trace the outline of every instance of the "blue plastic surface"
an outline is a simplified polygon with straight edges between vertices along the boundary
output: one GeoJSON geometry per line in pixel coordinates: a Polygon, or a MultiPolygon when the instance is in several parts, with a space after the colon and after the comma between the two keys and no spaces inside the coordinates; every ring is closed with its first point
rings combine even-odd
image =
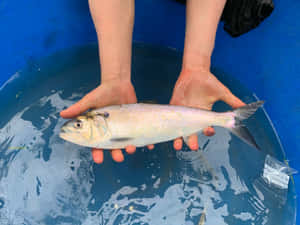
{"type": "MultiPolygon", "coordinates": [[[[296,0],[275,0],[275,9],[273,14],[256,29],[238,38],[232,38],[219,27],[217,34],[216,45],[211,64],[238,79],[251,90],[256,93],[259,98],[267,101],[265,107],[279,135],[291,166],[300,172],[300,152],[299,148],[300,132],[300,96],[299,92],[300,74],[300,2],[296,0]]],[[[6,0],[1,0],[0,5],[0,21],[1,26],[0,35],[0,86],[20,69],[37,59],[62,49],[85,44],[96,41],[96,36],[92,21],[89,13],[87,1],[75,0],[55,0],[44,2],[33,0],[13,2],[6,0]]],[[[136,18],[134,36],[134,40],[166,46],[183,50],[185,15],[184,6],[170,0],[142,0],[136,2],[136,18]]],[[[300,194],[300,177],[294,176],[298,195],[300,194]]]]}

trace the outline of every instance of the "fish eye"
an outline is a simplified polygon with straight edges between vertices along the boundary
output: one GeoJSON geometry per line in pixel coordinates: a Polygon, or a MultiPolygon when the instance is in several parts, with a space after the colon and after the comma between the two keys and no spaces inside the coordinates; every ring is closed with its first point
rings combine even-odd
{"type": "Polygon", "coordinates": [[[74,125],[75,128],[82,128],[83,126],[83,124],[81,120],[77,120],[74,125]]]}

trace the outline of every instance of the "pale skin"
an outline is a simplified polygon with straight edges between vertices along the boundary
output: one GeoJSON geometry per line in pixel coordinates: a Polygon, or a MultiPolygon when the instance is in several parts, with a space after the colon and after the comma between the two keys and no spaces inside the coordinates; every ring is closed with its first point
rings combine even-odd
{"type": "MultiPolygon", "coordinates": [[[[101,85],[86,95],[78,102],[61,112],[61,116],[65,118],[72,118],[91,108],[100,108],[108,105],[136,103],[137,100],[134,88],[131,82],[131,60],[132,34],[134,19],[134,0],[89,0],[90,9],[97,32],[101,66],[101,85]]],[[[223,85],[210,71],[210,60],[214,45],[216,31],[226,0],[187,0],[186,19],[186,29],[182,69],[174,88],[170,104],[188,106],[211,110],[213,105],[216,101],[221,100],[235,108],[245,105],[242,101],[232,94],[230,90],[223,85]]],[[[102,149],[92,149],[93,160],[97,163],[102,163],[104,158],[102,149]]],[[[112,158],[117,162],[121,162],[125,159],[121,149],[115,149],[111,151],[112,158]]],[[[197,135],[189,136],[188,145],[192,151],[199,149],[197,135]]],[[[180,137],[174,141],[174,150],[181,150],[183,142],[180,137]]],[[[208,127],[203,131],[205,135],[212,136],[215,132],[212,127],[208,127]]],[[[135,146],[129,146],[124,150],[129,154],[135,153],[135,146]]],[[[151,145],[147,147],[151,150],[155,147],[151,145]]]]}

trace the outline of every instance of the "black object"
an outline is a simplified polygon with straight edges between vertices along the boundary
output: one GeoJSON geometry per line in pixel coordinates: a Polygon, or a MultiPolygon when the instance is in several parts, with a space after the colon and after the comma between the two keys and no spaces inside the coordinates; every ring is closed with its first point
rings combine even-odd
{"type": "MultiPolygon", "coordinates": [[[[266,18],[271,14],[274,8],[273,0],[227,0],[221,19],[224,23],[224,30],[229,33],[233,37],[237,37],[255,28],[266,18]]],[[[186,3],[186,0],[175,0],[181,3],[186,3]]]]}

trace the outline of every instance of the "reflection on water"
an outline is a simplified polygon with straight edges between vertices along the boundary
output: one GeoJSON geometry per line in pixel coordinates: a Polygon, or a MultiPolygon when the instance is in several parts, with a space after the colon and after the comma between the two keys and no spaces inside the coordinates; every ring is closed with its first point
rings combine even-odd
{"type": "Polygon", "coordinates": [[[70,148],[68,144],[59,139],[57,135],[60,127],[63,121],[58,117],[58,113],[69,101],[63,102],[58,93],[49,96],[41,98],[39,102],[30,105],[13,117],[1,130],[0,142],[1,144],[1,172],[0,195],[3,200],[4,208],[0,211],[2,220],[7,221],[7,224],[40,224],[43,220],[46,224],[57,219],[71,222],[78,221],[87,214],[80,207],[86,207],[89,203],[91,197],[90,192],[94,178],[92,172],[92,165],[89,152],[81,149],[76,146],[70,148]],[[23,145],[25,148],[14,150],[9,147],[18,147],[23,145]]]}
{"type": "MultiPolygon", "coordinates": [[[[96,48],[83,49],[69,60],[64,62],[64,70],[60,69],[46,70],[45,74],[53,76],[50,81],[46,75],[42,76],[46,84],[39,81],[37,88],[22,91],[23,95],[12,102],[6,109],[9,115],[0,128],[0,225],[34,225],[39,224],[52,225],[57,224],[108,225],[112,224],[187,225],[198,224],[201,216],[205,211],[205,225],[246,224],[273,225],[282,220],[282,211],[285,206],[266,191],[257,181],[263,165],[264,153],[256,151],[234,137],[227,130],[216,128],[217,133],[212,139],[199,135],[201,150],[193,152],[186,149],[176,152],[172,149],[172,143],[164,143],[156,146],[154,151],[139,149],[134,155],[126,156],[126,161],[121,164],[113,163],[108,153],[102,166],[93,163],[89,149],[66,142],[58,137],[59,130],[64,121],[59,115],[60,111],[76,101],[95,86],[94,77],[98,75],[97,66],[96,48]],[[82,73],[87,71],[92,76],[82,79],[82,73]],[[68,80],[76,80],[71,84],[68,80]]],[[[141,54],[141,60],[135,68],[162,62],[156,58],[150,64],[145,60],[147,49],[136,48],[136,54],[141,54]]],[[[263,146],[268,146],[263,139],[258,141],[263,146]]],[[[261,125],[255,125],[259,131],[261,125]]],[[[38,72],[44,72],[42,67],[38,72]]],[[[142,82],[136,79],[136,83],[142,82]]],[[[142,91],[136,91],[142,95],[142,91]]]]}

